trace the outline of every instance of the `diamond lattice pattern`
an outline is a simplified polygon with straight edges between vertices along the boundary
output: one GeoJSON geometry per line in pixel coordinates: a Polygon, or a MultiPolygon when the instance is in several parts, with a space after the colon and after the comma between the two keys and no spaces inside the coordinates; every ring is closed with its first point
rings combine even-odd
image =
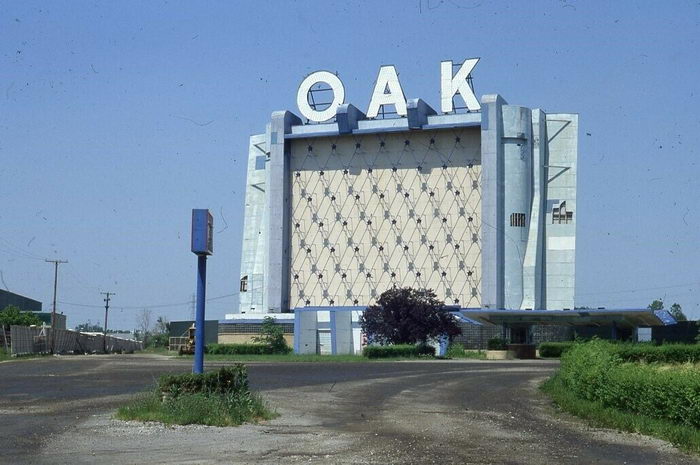
{"type": "Polygon", "coordinates": [[[292,196],[290,307],[333,305],[367,305],[373,303],[381,293],[395,285],[432,289],[447,303],[468,307],[480,307],[481,245],[480,133],[478,129],[466,128],[458,130],[421,131],[293,140],[291,156],[292,196]]]}

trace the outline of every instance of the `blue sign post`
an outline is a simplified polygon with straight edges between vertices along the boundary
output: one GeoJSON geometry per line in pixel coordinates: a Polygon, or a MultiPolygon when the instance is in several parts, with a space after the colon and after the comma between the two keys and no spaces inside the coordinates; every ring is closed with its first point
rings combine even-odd
{"type": "Polygon", "coordinates": [[[193,373],[203,374],[204,362],[205,317],[206,275],[206,264],[207,256],[213,254],[213,218],[208,209],[192,209],[192,222],[191,251],[198,256],[197,277],[196,315],[195,324],[195,352],[193,368],[193,373]]]}

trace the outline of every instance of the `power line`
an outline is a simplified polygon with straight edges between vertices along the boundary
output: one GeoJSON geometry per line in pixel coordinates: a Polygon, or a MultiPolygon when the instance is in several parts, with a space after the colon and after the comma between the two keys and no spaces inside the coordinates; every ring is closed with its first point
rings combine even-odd
{"type": "Polygon", "coordinates": [[[699,286],[700,282],[695,282],[691,283],[674,285],[654,287],[647,287],[643,288],[622,290],[606,291],[595,292],[577,293],[577,295],[589,295],[612,294],[616,294],[632,292],[637,292],[646,291],[667,289],[688,287],[691,286],[699,286]]]}
{"type": "MultiPolygon", "coordinates": [[[[187,305],[191,305],[191,300],[185,301],[170,303],[147,305],[129,306],[119,306],[119,308],[124,309],[134,309],[138,310],[140,309],[174,307],[187,305]]],[[[57,301],[62,304],[79,307],[92,308],[102,308],[102,306],[100,305],[77,303],[62,301],[57,301]]],[[[239,294],[239,292],[235,292],[235,293],[218,296],[206,299],[208,301],[213,301],[235,296],[239,294]]]]}
{"type": "Polygon", "coordinates": [[[0,242],[4,243],[4,252],[23,258],[35,260],[44,260],[44,258],[26,250],[14,245],[9,241],[1,237],[0,238],[0,242]]]}
{"type": "Polygon", "coordinates": [[[42,261],[43,259],[25,255],[23,254],[18,253],[8,248],[0,248],[0,253],[6,254],[14,258],[17,258],[25,260],[42,261]]]}
{"type": "Polygon", "coordinates": [[[0,252],[9,255],[13,257],[22,259],[27,260],[39,261],[43,261],[43,258],[32,255],[24,252],[19,249],[13,249],[5,246],[0,247],[0,252]]]}
{"type": "Polygon", "coordinates": [[[622,295],[606,297],[602,296],[599,298],[588,296],[584,301],[591,302],[616,302],[620,301],[629,302],[634,300],[643,301],[647,301],[650,299],[658,298],[665,301],[679,299],[689,296],[693,296],[697,294],[696,291],[688,291],[690,292],[672,293],[663,293],[663,295],[655,294],[646,294],[634,296],[626,296],[622,295]]]}

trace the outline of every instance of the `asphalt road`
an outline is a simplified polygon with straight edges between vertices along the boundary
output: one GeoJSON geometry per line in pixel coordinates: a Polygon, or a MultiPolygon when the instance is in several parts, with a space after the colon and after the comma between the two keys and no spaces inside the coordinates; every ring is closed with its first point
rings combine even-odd
{"type": "Polygon", "coordinates": [[[133,394],[151,387],[156,377],[164,372],[189,371],[188,362],[150,355],[65,357],[0,363],[0,464],[154,463],[254,463],[493,464],[700,464],[699,460],[681,453],[666,443],[645,437],[586,427],[582,422],[557,412],[537,389],[537,385],[557,368],[557,361],[453,361],[345,363],[273,363],[249,364],[250,382],[282,416],[265,424],[226,428],[194,426],[166,427],[159,425],[121,422],[112,418],[112,411],[133,394]]]}

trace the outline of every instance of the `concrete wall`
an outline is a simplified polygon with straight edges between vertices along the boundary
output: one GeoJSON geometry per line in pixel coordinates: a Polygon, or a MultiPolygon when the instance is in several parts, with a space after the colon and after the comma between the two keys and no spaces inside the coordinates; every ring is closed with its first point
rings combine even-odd
{"type": "Polygon", "coordinates": [[[294,352],[298,354],[315,354],[317,345],[318,317],[317,312],[305,311],[295,311],[294,342],[294,352]]]}
{"type": "MultiPolygon", "coordinates": [[[[227,315],[227,319],[218,322],[218,343],[224,344],[229,343],[252,343],[254,337],[260,335],[264,318],[260,316],[227,315]]],[[[293,315],[285,314],[273,314],[269,315],[265,315],[273,318],[278,326],[282,329],[285,340],[290,347],[293,347],[294,339],[294,320],[293,315]]]]}
{"type": "Polygon", "coordinates": [[[290,175],[292,185],[290,299],[291,307],[328,305],[347,306],[371,304],[383,292],[395,285],[432,289],[448,303],[471,307],[480,307],[481,252],[480,235],[481,198],[480,179],[481,172],[480,135],[477,128],[462,128],[446,131],[422,131],[292,140],[290,175]]]}
{"type": "Polygon", "coordinates": [[[568,211],[576,210],[576,174],[578,123],[576,115],[568,114],[545,115],[542,111],[507,104],[499,95],[488,95],[483,97],[481,135],[483,175],[482,187],[482,260],[483,278],[481,282],[482,305],[486,308],[529,309],[551,309],[574,308],[575,252],[575,216],[562,222],[552,218],[553,207],[560,208],[564,201],[568,211]]]}
{"type": "Polygon", "coordinates": [[[504,276],[504,307],[516,309],[521,307],[523,300],[523,268],[528,240],[532,195],[532,149],[531,112],[529,108],[507,105],[503,107],[504,132],[503,136],[504,178],[503,216],[501,226],[504,238],[503,272],[504,276]]]}
{"type": "Polygon", "coordinates": [[[352,326],[352,311],[331,310],[330,315],[331,336],[332,354],[350,354],[354,353],[353,335],[352,326]]]}
{"type": "Polygon", "coordinates": [[[548,114],[546,118],[548,145],[548,153],[546,219],[546,244],[545,248],[546,258],[545,272],[546,282],[546,308],[574,309],[575,273],[575,254],[577,213],[576,200],[578,125],[578,114],[548,114]],[[559,223],[552,218],[553,208],[560,205],[566,201],[566,210],[573,213],[571,221],[559,223]]]}
{"type": "Polygon", "coordinates": [[[264,305],[264,283],[265,251],[267,236],[267,223],[265,211],[265,197],[266,181],[265,177],[267,160],[266,136],[263,134],[251,136],[249,144],[247,170],[247,183],[246,188],[240,278],[247,277],[247,290],[239,294],[239,301],[240,313],[266,313],[267,310],[264,305]]]}
{"type": "Polygon", "coordinates": [[[291,207],[290,174],[290,144],[285,143],[285,135],[291,132],[292,125],[298,125],[302,123],[298,117],[287,111],[273,112],[267,136],[267,145],[269,152],[269,160],[266,171],[266,207],[268,240],[266,241],[264,281],[264,304],[266,312],[281,312],[289,310],[290,223],[291,207]]]}
{"type": "Polygon", "coordinates": [[[363,338],[359,322],[360,317],[364,308],[354,307],[308,307],[306,308],[295,309],[295,322],[294,331],[295,339],[294,352],[298,354],[315,354],[327,350],[327,354],[361,354],[363,346],[363,338]],[[322,349],[318,345],[329,337],[330,351],[327,346],[322,349]]]}
{"type": "Polygon", "coordinates": [[[506,103],[504,99],[498,95],[487,95],[482,98],[481,149],[483,171],[482,178],[482,216],[483,226],[481,230],[482,246],[482,269],[481,292],[482,308],[504,308],[504,237],[500,226],[504,220],[504,169],[503,154],[504,150],[502,142],[503,134],[503,107],[506,103]]]}
{"type": "Polygon", "coordinates": [[[522,309],[545,309],[545,277],[546,269],[544,265],[545,253],[544,245],[546,204],[546,180],[547,150],[546,115],[540,109],[532,110],[532,197],[529,222],[529,227],[525,257],[523,264],[523,296],[522,309]]]}
{"type": "MultiPolygon", "coordinates": [[[[223,334],[218,334],[218,344],[249,344],[254,342],[253,339],[256,335],[247,333],[227,333],[223,334]]],[[[294,338],[293,334],[285,334],[284,338],[287,343],[289,347],[294,347],[294,338]]]]}

